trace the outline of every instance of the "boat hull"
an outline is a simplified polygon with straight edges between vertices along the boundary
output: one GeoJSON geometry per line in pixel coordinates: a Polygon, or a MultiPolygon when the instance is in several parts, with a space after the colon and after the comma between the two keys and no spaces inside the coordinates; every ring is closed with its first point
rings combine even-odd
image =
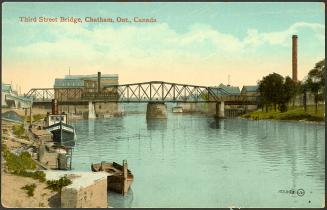
{"type": "Polygon", "coordinates": [[[74,127],[67,124],[60,122],[62,123],[57,123],[50,126],[45,129],[49,131],[53,134],[53,140],[56,146],[57,145],[71,147],[75,146],[75,131],[74,127]]]}
{"type": "Polygon", "coordinates": [[[95,172],[101,171],[105,171],[111,174],[112,175],[107,177],[107,190],[113,191],[115,192],[124,194],[124,192],[128,192],[132,184],[133,180],[133,175],[130,170],[127,170],[127,178],[128,179],[124,180],[123,171],[123,166],[117,163],[113,162],[114,163],[100,163],[92,164],[91,166],[91,170],[95,172]]]}

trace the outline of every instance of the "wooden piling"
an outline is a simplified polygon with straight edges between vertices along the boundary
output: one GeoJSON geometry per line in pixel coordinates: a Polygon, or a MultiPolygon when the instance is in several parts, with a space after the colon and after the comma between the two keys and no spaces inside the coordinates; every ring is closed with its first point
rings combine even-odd
{"type": "Polygon", "coordinates": [[[30,127],[32,124],[32,105],[30,108],[30,127]]]}
{"type": "Polygon", "coordinates": [[[123,160],[123,191],[122,193],[124,196],[127,195],[128,189],[127,179],[128,173],[128,167],[127,160],[123,160]]]}

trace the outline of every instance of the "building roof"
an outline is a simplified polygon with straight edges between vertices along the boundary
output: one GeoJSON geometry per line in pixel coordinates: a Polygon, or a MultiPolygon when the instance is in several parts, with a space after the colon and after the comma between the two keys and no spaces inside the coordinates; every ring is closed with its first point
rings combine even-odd
{"type": "MultiPolygon", "coordinates": [[[[94,74],[90,75],[65,75],[64,79],[75,79],[84,80],[88,79],[86,80],[91,80],[96,79],[96,81],[98,76],[97,74],[94,74]]],[[[118,79],[118,75],[116,74],[101,74],[101,79],[118,79]]]]}
{"type": "Polygon", "coordinates": [[[240,95],[240,91],[239,87],[232,86],[221,84],[217,87],[224,89],[223,90],[225,91],[232,95],[240,95]]]}
{"type": "Polygon", "coordinates": [[[243,86],[242,91],[243,93],[243,91],[250,92],[257,92],[258,88],[258,85],[253,85],[255,86],[243,86]]]}
{"type": "Polygon", "coordinates": [[[79,79],[55,79],[55,81],[54,88],[67,87],[84,87],[84,81],[79,79]]]}
{"type": "MultiPolygon", "coordinates": [[[[94,74],[90,75],[65,75],[65,77],[63,78],[56,78],[55,81],[54,88],[58,88],[73,87],[73,88],[84,87],[84,81],[87,80],[92,80],[97,81],[98,77],[98,75],[97,74],[94,74]]],[[[117,80],[118,82],[118,75],[116,74],[101,74],[101,80],[111,79],[112,80],[117,80]]]]}
{"type": "Polygon", "coordinates": [[[2,83],[2,87],[1,88],[2,92],[12,92],[12,89],[11,84],[6,84],[2,83]]]}
{"type": "Polygon", "coordinates": [[[217,96],[222,95],[231,95],[235,96],[240,95],[240,91],[239,87],[232,86],[221,84],[218,86],[211,87],[211,89],[217,96]]]}

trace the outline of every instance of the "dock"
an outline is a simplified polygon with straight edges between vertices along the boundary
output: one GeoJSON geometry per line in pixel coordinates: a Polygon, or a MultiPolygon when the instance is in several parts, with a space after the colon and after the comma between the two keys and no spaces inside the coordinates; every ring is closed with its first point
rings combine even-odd
{"type": "Polygon", "coordinates": [[[108,202],[107,183],[107,177],[112,175],[107,172],[87,172],[69,171],[49,170],[45,170],[46,178],[48,180],[57,180],[66,175],[73,183],[63,188],[61,194],[60,200],[61,208],[108,208],[109,204],[108,202]]]}

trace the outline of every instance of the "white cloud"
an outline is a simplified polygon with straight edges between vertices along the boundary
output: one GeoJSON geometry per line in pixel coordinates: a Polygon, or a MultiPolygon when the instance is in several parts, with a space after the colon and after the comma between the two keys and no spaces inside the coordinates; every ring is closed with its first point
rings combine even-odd
{"type": "Polygon", "coordinates": [[[275,32],[261,33],[259,33],[256,29],[252,29],[248,30],[247,35],[247,36],[244,41],[244,43],[251,45],[253,44],[256,45],[267,43],[273,45],[283,45],[289,43],[290,37],[294,34],[296,34],[302,30],[307,29],[308,29],[312,30],[315,35],[319,36],[319,38],[324,38],[324,34],[325,26],[321,24],[315,23],[298,22],[290,26],[287,30],[275,32]]]}
{"type": "Polygon", "coordinates": [[[273,32],[260,32],[255,29],[249,29],[245,38],[241,39],[231,34],[223,33],[207,25],[194,24],[187,33],[177,33],[164,23],[139,27],[134,25],[115,27],[109,25],[88,29],[79,24],[60,24],[47,28],[42,27],[42,30],[48,30],[52,35],[56,36],[56,40],[52,42],[38,42],[19,47],[15,50],[20,53],[31,54],[31,56],[46,56],[63,55],[71,58],[80,57],[87,54],[87,58],[106,57],[121,59],[129,57],[129,59],[138,58],[147,58],[161,56],[180,56],[185,57],[216,55],[224,55],[237,52],[241,56],[248,51],[255,50],[256,47],[267,44],[272,45],[290,45],[290,36],[304,29],[311,29],[317,37],[324,38],[324,28],[323,24],[299,22],[292,25],[287,29],[283,31],[273,32]]]}
{"type": "MultiPolygon", "coordinates": [[[[271,57],[262,55],[258,50],[261,46],[267,49],[274,47],[279,50],[284,50],[279,46],[291,46],[290,35],[306,30],[310,30],[319,37],[314,37],[313,42],[324,43],[324,28],[322,24],[300,22],[292,25],[284,31],[272,32],[261,32],[256,29],[249,29],[246,36],[242,39],[231,34],[221,32],[207,25],[194,24],[186,33],[178,33],[164,23],[150,25],[133,25],[113,27],[110,24],[87,28],[80,24],[57,24],[49,26],[32,26],[36,34],[51,34],[52,41],[39,41],[15,48],[12,51],[21,57],[19,63],[15,64],[15,68],[22,69],[26,66],[35,66],[34,69],[48,69],[49,71],[58,70],[57,75],[62,75],[70,66],[75,70],[86,74],[101,70],[105,72],[118,73],[124,78],[136,73],[149,75],[144,81],[160,75],[163,79],[163,69],[171,72],[165,76],[172,74],[181,79],[186,76],[181,71],[193,72],[195,83],[198,78],[205,77],[208,81],[213,73],[224,78],[228,72],[233,72],[237,75],[242,75],[238,71],[246,68],[252,70],[256,74],[260,72],[264,73],[282,68],[280,62],[287,67],[282,70],[289,72],[288,66],[290,61],[289,57],[276,56],[273,60],[271,57]],[[269,67],[265,67],[267,63],[271,63],[269,67]],[[195,73],[204,71],[207,73],[195,73]],[[157,69],[162,71],[155,71],[157,69]]],[[[4,61],[7,70],[11,66],[8,54],[4,51],[4,61]]],[[[244,73],[245,78],[250,73],[244,73]]],[[[240,81],[246,79],[242,77],[240,81]]]]}

